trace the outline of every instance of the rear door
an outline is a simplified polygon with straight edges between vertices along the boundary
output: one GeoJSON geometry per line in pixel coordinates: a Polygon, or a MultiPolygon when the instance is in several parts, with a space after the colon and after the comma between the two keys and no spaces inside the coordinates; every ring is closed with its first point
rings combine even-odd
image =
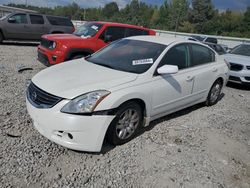
{"type": "Polygon", "coordinates": [[[191,55],[191,59],[190,63],[189,68],[193,73],[194,79],[194,84],[192,94],[197,100],[204,98],[211,86],[213,81],[216,79],[218,72],[218,63],[217,63],[215,58],[215,54],[212,50],[205,46],[197,44],[190,44],[191,55]]]}
{"type": "Polygon", "coordinates": [[[27,14],[25,13],[18,13],[11,16],[6,20],[5,27],[5,34],[6,38],[11,39],[23,39],[21,40],[29,39],[29,31],[30,33],[29,26],[27,16],[27,14]]]}
{"type": "Polygon", "coordinates": [[[29,15],[30,23],[31,23],[30,26],[30,39],[36,40],[40,40],[42,35],[46,33],[45,21],[42,15],[31,14],[29,15]]]}

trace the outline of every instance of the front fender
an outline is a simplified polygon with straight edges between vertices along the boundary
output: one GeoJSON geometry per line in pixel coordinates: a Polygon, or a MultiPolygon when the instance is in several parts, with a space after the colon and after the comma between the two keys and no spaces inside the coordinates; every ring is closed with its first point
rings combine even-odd
{"type": "Polygon", "coordinates": [[[117,108],[122,104],[130,100],[137,99],[138,99],[142,100],[145,104],[145,108],[146,116],[149,117],[150,117],[151,101],[150,103],[151,99],[150,96],[145,94],[147,92],[142,92],[134,91],[133,92],[134,88],[129,88],[131,89],[126,89],[118,91],[115,91],[113,92],[102,101],[101,102],[96,108],[95,111],[97,111],[113,109],[117,108]]]}

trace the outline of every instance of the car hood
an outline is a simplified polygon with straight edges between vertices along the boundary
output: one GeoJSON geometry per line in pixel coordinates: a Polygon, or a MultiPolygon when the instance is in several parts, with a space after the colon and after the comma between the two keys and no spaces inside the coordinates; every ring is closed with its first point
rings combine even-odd
{"type": "Polygon", "coordinates": [[[49,93],[63,98],[72,99],[85,93],[97,90],[107,90],[112,91],[112,88],[133,81],[137,79],[137,74],[129,73],[115,70],[98,65],[88,62],[82,58],[75,60],[56,65],[52,67],[44,69],[32,78],[32,82],[38,87],[43,90],[49,93]]]}
{"type": "Polygon", "coordinates": [[[227,54],[225,55],[224,56],[224,57],[228,62],[240,64],[245,65],[250,65],[250,58],[249,56],[245,56],[233,54],[227,54]]]}
{"type": "Polygon", "coordinates": [[[43,38],[54,41],[58,41],[71,40],[81,40],[82,38],[78,36],[71,34],[46,34],[48,35],[43,35],[43,38]]]}

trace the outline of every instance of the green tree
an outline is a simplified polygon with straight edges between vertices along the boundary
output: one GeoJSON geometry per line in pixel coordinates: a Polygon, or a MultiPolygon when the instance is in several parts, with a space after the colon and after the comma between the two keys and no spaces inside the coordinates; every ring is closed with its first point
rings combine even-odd
{"type": "Polygon", "coordinates": [[[188,14],[188,1],[186,0],[173,0],[171,4],[170,5],[170,28],[175,30],[178,31],[179,25],[181,23],[187,20],[188,14]]]}
{"type": "Polygon", "coordinates": [[[117,14],[118,12],[119,14],[119,8],[116,2],[112,2],[107,4],[106,4],[103,9],[103,14],[106,18],[110,18],[117,14]]]}
{"type": "Polygon", "coordinates": [[[250,8],[249,6],[244,14],[243,23],[242,28],[243,26],[243,30],[250,32],[250,8]]]}
{"type": "Polygon", "coordinates": [[[159,19],[159,23],[157,25],[158,28],[161,29],[168,29],[166,30],[170,29],[170,8],[167,0],[165,0],[163,4],[163,5],[160,6],[159,10],[159,14],[160,18],[159,19]]]}
{"type": "Polygon", "coordinates": [[[204,32],[204,27],[205,23],[212,19],[214,15],[215,11],[214,10],[213,4],[212,4],[211,0],[192,0],[192,8],[190,12],[190,22],[194,24],[197,32],[202,33],[204,32]]]}

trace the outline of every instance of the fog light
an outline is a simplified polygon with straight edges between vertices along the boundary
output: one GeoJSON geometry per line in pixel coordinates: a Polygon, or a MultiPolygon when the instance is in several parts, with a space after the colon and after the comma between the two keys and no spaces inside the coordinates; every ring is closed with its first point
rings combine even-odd
{"type": "Polygon", "coordinates": [[[58,56],[53,55],[52,58],[53,61],[56,61],[57,57],[58,56]]]}

